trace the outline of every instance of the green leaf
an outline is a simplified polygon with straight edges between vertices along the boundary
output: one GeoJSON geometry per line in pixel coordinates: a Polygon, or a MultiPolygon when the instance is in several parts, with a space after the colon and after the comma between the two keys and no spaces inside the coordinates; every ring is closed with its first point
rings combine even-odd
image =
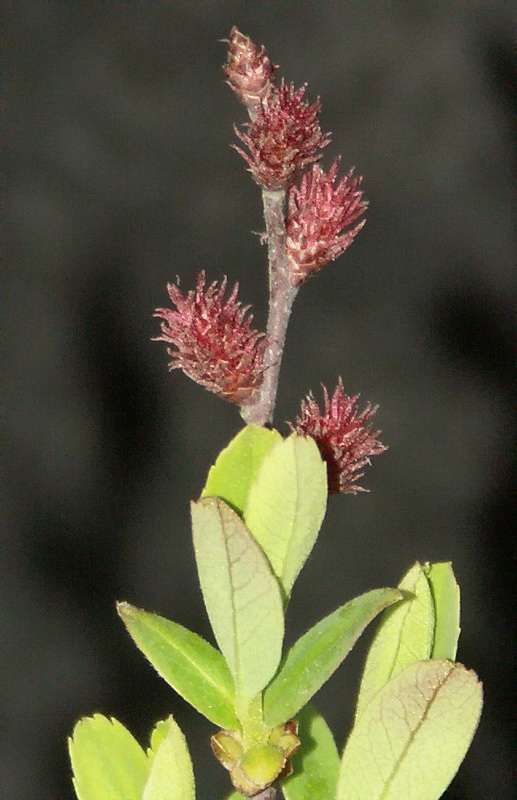
{"type": "Polygon", "coordinates": [[[264,715],[266,723],[272,726],[282,723],[296,715],[329,678],[345,658],[369,622],[385,607],[401,599],[402,595],[397,589],[384,588],[368,592],[350,601],[316,624],[297,641],[288,653],[280,669],[264,694],[264,715]]]}
{"type": "Polygon", "coordinates": [[[184,735],[171,715],[167,720],[158,723],[153,732],[151,739],[151,746],[148,754],[151,765],[149,776],[142,795],[142,800],[195,800],[195,788],[192,764],[187,744],[184,735]]]}
{"type": "Polygon", "coordinates": [[[326,466],[313,439],[293,434],[286,439],[277,442],[263,460],[257,476],[251,486],[244,511],[244,521],[266,554],[287,598],[290,594],[293,584],[315,543],[325,513],[328,493],[326,466]]]}
{"type": "Polygon", "coordinates": [[[435,625],[434,640],[431,657],[438,659],[442,658],[454,661],[456,657],[458,641],[460,632],[460,590],[455,578],[451,563],[447,562],[428,564],[425,569],[432,593],[435,609],[435,625]]]}
{"type": "Polygon", "coordinates": [[[293,774],[282,782],[282,791],[286,800],[331,800],[335,797],[340,761],[333,735],[324,719],[310,703],[297,716],[299,723],[299,735],[301,742],[301,747],[292,758],[293,774]]]}
{"type": "Polygon", "coordinates": [[[158,721],[153,729],[151,733],[150,744],[147,750],[147,756],[149,761],[149,765],[152,766],[157,750],[169,732],[169,726],[167,718],[166,720],[158,721]]]}
{"type": "Polygon", "coordinates": [[[155,614],[136,608],[125,602],[119,602],[117,606],[117,610],[132,638],[160,675],[186,700],[211,721],[222,727],[235,728],[239,726],[234,710],[234,688],[232,676],[221,653],[201,637],[180,625],[155,614]]]}
{"type": "Polygon", "coordinates": [[[200,581],[206,607],[216,639],[234,677],[238,696],[251,698],[261,691],[274,674],[280,661],[284,629],[283,609],[280,588],[262,551],[237,513],[218,498],[206,497],[192,504],[193,539],[200,581]]]}
{"type": "Polygon", "coordinates": [[[478,723],[482,705],[482,688],[474,672],[468,670],[462,665],[443,660],[418,661],[407,667],[380,690],[363,711],[351,733],[343,755],[338,785],[337,800],[434,800],[440,798],[454,776],[466,753],[478,723]]]}
{"type": "Polygon", "coordinates": [[[222,499],[242,516],[250,488],[266,455],[275,444],[282,440],[280,433],[257,425],[248,425],[240,431],[218,457],[215,463],[210,469],[205,487],[201,496],[214,496],[222,499]]]}
{"type": "Polygon", "coordinates": [[[109,719],[100,714],[96,714],[91,717],[82,718],[75,726],[73,734],[69,739],[69,751],[74,776],[73,781],[78,800],[141,800],[149,769],[148,760],[143,750],[128,730],[114,718],[109,719]]]}
{"type": "Polygon", "coordinates": [[[388,610],[382,617],[369,651],[362,676],[357,703],[356,720],[376,692],[401,670],[413,662],[431,657],[434,632],[434,605],[428,581],[421,565],[417,562],[406,574],[401,581],[398,588],[406,595],[406,601],[388,610]]]}

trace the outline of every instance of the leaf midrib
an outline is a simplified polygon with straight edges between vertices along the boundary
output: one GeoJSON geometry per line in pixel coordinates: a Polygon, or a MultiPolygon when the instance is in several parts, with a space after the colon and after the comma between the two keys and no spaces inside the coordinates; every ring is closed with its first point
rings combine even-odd
{"type": "Polygon", "coordinates": [[[427,719],[434,702],[438,694],[447,682],[454,669],[452,662],[448,671],[443,677],[433,691],[427,703],[424,711],[416,727],[412,729],[405,745],[399,757],[397,758],[390,775],[386,781],[384,788],[378,798],[378,800],[385,800],[388,791],[390,790],[397,773],[414,742],[418,733],[427,719]]]}
{"type": "MultiPolygon", "coordinates": [[[[188,649],[180,648],[176,642],[171,643],[166,634],[158,627],[154,626],[155,621],[152,617],[150,627],[167,646],[173,649],[182,656],[189,665],[195,667],[199,675],[225,699],[231,704],[233,703],[232,688],[230,684],[222,685],[215,681],[215,676],[203,670],[198,661],[192,661],[191,657],[187,653],[188,649]]],[[[216,657],[221,657],[221,663],[225,664],[224,658],[220,652],[215,648],[212,649],[216,657]]],[[[207,641],[199,637],[203,644],[212,647],[207,641]]],[[[228,679],[232,675],[228,672],[228,679]]],[[[194,636],[199,636],[192,632],[194,636]]]]}

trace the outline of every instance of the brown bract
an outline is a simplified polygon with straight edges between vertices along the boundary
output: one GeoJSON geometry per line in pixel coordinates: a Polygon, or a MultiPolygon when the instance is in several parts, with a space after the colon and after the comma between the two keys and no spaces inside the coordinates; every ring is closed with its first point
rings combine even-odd
{"type": "Polygon", "coordinates": [[[254,180],[264,188],[272,190],[285,189],[293,182],[298,172],[322,157],[317,151],[327,145],[330,140],[329,135],[321,132],[319,121],[320,103],[318,99],[312,106],[302,100],[306,86],[295,90],[293,84],[286,84],[283,80],[279,87],[273,86],[270,93],[262,102],[255,119],[250,123],[245,123],[246,133],[235,129],[237,135],[249,150],[249,154],[234,144],[234,146],[248,164],[254,180]]]}
{"type": "Polygon", "coordinates": [[[324,404],[323,413],[311,393],[301,404],[300,414],[294,424],[290,424],[291,429],[302,435],[308,435],[315,439],[322,457],[327,463],[329,493],[345,493],[354,494],[366,490],[354,483],[365,474],[359,471],[370,462],[370,457],[381,453],[387,449],[377,438],[381,431],[372,432],[368,423],[377,410],[368,403],[362,412],[358,412],[356,405],[359,395],[349,397],[344,393],[341,377],[331,398],[323,386],[324,404]]]}
{"type": "Polygon", "coordinates": [[[244,406],[262,382],[265,343],[264,334],[251,328],[252,315],[246,316],[250,306],[243,307],[237,299],[238,287],[236,282],[228,298],[224,299],[227,283],[226,277],[221,283],[215,281],[205,288],[205,274],[202,270],[197,279],[196,287],[185,296],[176,283],[167,285],[169,296],[177,310],[166,308],[157,309],[154,316],[162,318],[161,335],[154,339],[172,345],[177,349],[167,348],[167,352],[171,356],[170,369],[179,368],[196,382],[223,398],[244,406]]]}
{"type": "Polygon", "coordinates": [[[353,176],[353,169],[337,181],[339,158],[334,161],[328,172],[324,172],[318,164],[313,165],[312,169],[303,175],[299,187],[291,186],[288,195],[287,235],[286,244],[288,256],[291,282],[295,285],[299,285],[328,262],[338,257],[351,243],[366,221],[360,221],[354,228],[349,227],[364,213],[367,205],[363,198],[363,192],[359,188],[362,178],[353,176]]]}

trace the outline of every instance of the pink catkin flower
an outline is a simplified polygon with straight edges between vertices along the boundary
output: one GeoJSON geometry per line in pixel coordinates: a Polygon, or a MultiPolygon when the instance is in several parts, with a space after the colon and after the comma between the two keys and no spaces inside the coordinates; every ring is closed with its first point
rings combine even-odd
{"type": "Polygon", "coordinates": [[[327,463],[329,493],[343,493],[354,494],[366,490],[354,483],[365,474],[359,471],[370,462],[370,457],[381,453],[387,449],[377,438],[380,431],[371,432],[368,423],[378,408],[368,404],[360,414],[355,406],[359,396],[348,397],[344,392],[341,377],[331,398],[323,386],[324,404],[323,414],[311,393],[301,404],[300,414],[294,425],[290,423],[291,430],[303,435],[309,435],[315,439],[322,457],[327,463]]]}
{"type": "Polygon", "coordinates": [[[247,129],[245,133],[235,129],[237,135],[250,151],[248,155],[240,147],[234,146],[248,164],[254,180],[264,188],[272,190],[285,189],[294,181],[298,172],[321,158],[321,154],[317,154],[317,150],[327,145],[330,140],[329,135],[322,133],[319,124],[320,101],[310,105],[302,100],[305,90],[305,86],[295,91],[293,84],[286,84],[283,80],[279,87],[273,86],[269,94],[262,103],[259,111],[254,121],[245,125],[247,129]]]}
{"type": "Polygon", "coordinates": [[[249,306],[242,307],[237,300],[238,284],[237,282],[228,297],[224,299],[227,283],[226,277],[221,283],[215,281],[205,288],[205,274],[203,270],[197,278],[196,287],[185,296],[176,284],[167,285],[169,296],[177,310],[165,308],[157,309],[154,315],[163,319],[161,325],[162,333],[154,341],[162,341],[175,346],[176,350],[167,347],[167,352],[171,356],[170,369],[180,368],[187,376],[219,396],[240,405],[245,405],[262,382],[265,335],[249,327],[253,317],[247,314],[249,306]]]}
{"type": "Polygon", "coordinates": [[[291,281],[295,286],[300,284],[331,260],[337,258],[351,243],[366,221],[360,221],[354,228],[349,228],[364,212],[367,204],[362,198],[363,193],[359,188],[362,178],[352,176],[353,170],[337,181],[338,157],[326,174],[317,164],[304,174],[299,187],[291,186],[288,193],[287,236],[286,244],[289,264],[291,281]]]}
{"type": "Polygon", "coordinates": [[[264,46],[258,46],[248,37],[243,34],[235,26],[231,29],[230,34],[227,63],[223,68],[229,85],[254,116],[260,108],[262,102],[269,94],[273,85],[276,67],[272,65],[264,46]]]}

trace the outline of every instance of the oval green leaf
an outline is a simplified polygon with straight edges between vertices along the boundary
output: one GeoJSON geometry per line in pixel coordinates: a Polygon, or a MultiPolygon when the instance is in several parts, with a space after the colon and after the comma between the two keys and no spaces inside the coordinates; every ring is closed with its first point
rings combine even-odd
{"type": "Polygon", "coordinates": [[[292,758],[293,771],[292,775],[282,782],[282,791],[286,800],[328,800],[335,797],[340,761],[338,752],[333,735],[325,720],[311,704],[309,704],[297,714],[301,747],[292,758]]]}
{"type": "Polygon", "coordinates": [[[132,735],[120,722],[113,718],[109,719],[100,714],[96,714],[91,717],[82,718],[76,725],[68,743],[73,773],[73,783],[78,800],[140,800],[148,777],[149,765],[146,754],[132,735]]]}
{"type": "Polygon", "coordinates": [[[153,732],[151,739],[151,745],[148,755],[151,766],[148,778],[142,796],[142,800],[195,800],[195,785],[192,764],[187,744],[184,735],[171,715],[167,720],[158,723],[153,732]]]}
{"type": "Polygon", "coordinates": [[[321,457],[317,445],[312,438],[293,434],[286,439],[277,442],[263,460],[257,475],[250,488],[244,511],[244,521],[266,554],[287,598],[297,577],[316,541],[326,509],[328,491],[326,466],[321,457]]]}
{"type": "Polygon", "coordinates": [[[401,599],[402,595],[397,589],[383,588],[368,592],[350,601],[316,624],[295,643],[288,653],[280,669],[264,693],[264,715],[266,723],[272,726],[282,723],[296,715],[307,703],[328,679],[343,661],[365,628],[377,614],[389,605],[401,599]]]}
{"type": "Polygon", "coordinates": [[[356,720],[377,691],[401,670],[413,662],[430,658],[432,651],[434,632],[434,605],[428,581],[422,566],[417,562],[404,576],[398,587],[406,596],[405,602],[399,604],[384,613],[369,650],[361,680],[356,711],[356,720]]]}
{"type": "Polygon", "coordinates": [[[209,471],[207,481],[201,496],[214,496],[222,499],[242,516],[247,500],[250,488],[257,475],[263,460],[272,447],[283,438],[277,430],[272,430],[253,424],[242,429],[219,455],[215,463],[209,471]]]}
{"type": "Polygon", "coordinates": [[[239,696],[252,698],[266,686],[277,669],[281,656],[284,627],[283,609],[280,588],[263,552],[237,513],[218,498],[206,497],[192,504],[193,539],[199,576],[206,608],[218,644],[235,679],[236,691],[239,696]]]}
{"type": "Polygon", "coordinates": [[[462,665],[443,660],[430,660],[411,664],[384,686],[367,705],[351,733],[343,755],[338,783],[337,800],[434,800],[440,798],[454,776],[465,755],[477,727],[482,705],[482,688],[474,672],[468,670],[462,665]]]}
{"type": "Polygon", "coordinates": [[[117,603],[118,612],[132,638],[160,675],[188,702],[211,721],[222,727],[235,728],[239,726],[234,710],[235,691],[232,677],[222,654],[200,636],[180,625],[155,614],[136,608],[125,602],[117,603]]]}
{"type": "Polygon", "coordinates": [[[460,628],[460,590],[453,571],[451,562],[441,562],[424,566],[430,586],[434,603],[435,615],[435,626],[433,646],[431,657],[437,659],[447,659],[454,661],[456,657],[460,628]]]}

